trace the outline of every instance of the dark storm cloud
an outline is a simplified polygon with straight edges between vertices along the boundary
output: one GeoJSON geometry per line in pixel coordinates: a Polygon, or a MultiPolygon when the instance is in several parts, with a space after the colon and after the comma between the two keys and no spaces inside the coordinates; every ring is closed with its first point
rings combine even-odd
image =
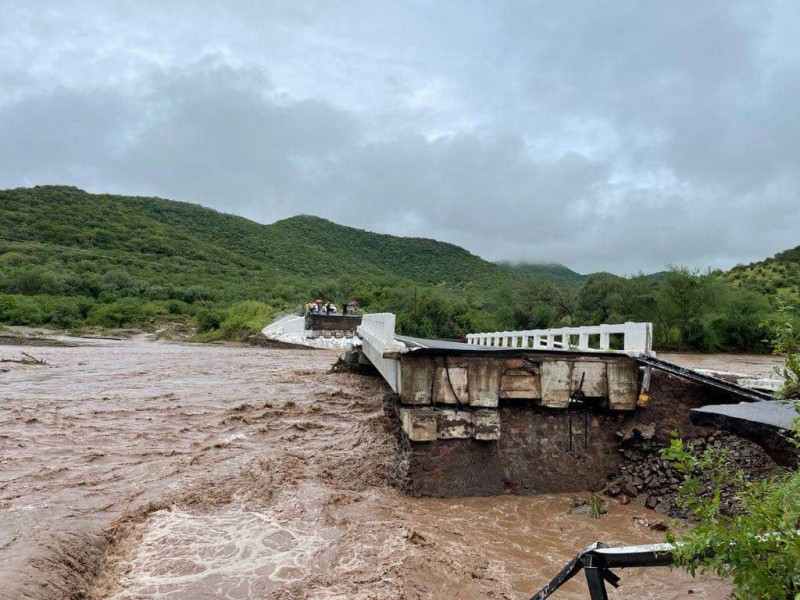
{"type": "Polygon", "coordinates": [[[0,4],[0,187],[64,182],[95,191],[151,194],[204,204],[265,222],[302,212],[319,214],[350,225],[406,235],[428,236],[455,242],[487,258],[563,262],[581,270],[657,270],[670,263],[720,267],[758,258],[800,243],[800,52],[796,44],[800,12],[792,2],[709,2],[417,3],[170,3],[6,3],[0,4]]]}
{"type": "Polygon", "coordinates": [[[177,73],[161,73],[142,105],[154,107],[129,144],[125,159],[117,165],[117,176],[132,187],[147,185],[152,193],[194,199],[227,210],[262,219],[265,214],[292,215],[303,209],[305,180],[318,163],[348,147],[357,135],[352,118],[346,113],[317,100],[285,101],[275,98],[271,83],[261,73],[237,69],[218,64],[212,59],[177,73]]]}

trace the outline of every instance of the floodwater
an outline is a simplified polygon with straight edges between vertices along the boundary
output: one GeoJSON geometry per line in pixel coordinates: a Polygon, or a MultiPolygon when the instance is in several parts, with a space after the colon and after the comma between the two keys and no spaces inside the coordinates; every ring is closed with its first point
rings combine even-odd
{"type": "Polygon", "coordinates": [[[773,355],[731,354],[666,353],[659,353],[658,357],[662,359],[688,368],[726,373],[735,373],[745,377],[756,378],[764,378],[777,377],[776,369],[784,363],[782,357],[773,355]]]}
{"type": "MultiPolygon", "coordinates": [[[[390,485],[395,440],[382,412],[383,382],[372,377],[327,373],[337,353],[152,342],[136,339],[88,343],[70,348],[0,346],[0,358],[19,358],[21,349],[47,361],[47,365],[0,364],[0,598],[212,599],[289,598],[445,598],[449,599],[528,598],[549,581],[580,548],[598,540],[614,545],[661,541],[662,534],[651,531],[633,517],[657,518],[647,510],[610,503],[610,513],[600,520],[570,515],[571,495],[450,499],[410,499],[390,485]]],[[[695,580],[681,572],[662,568],[622,572],[622,587],[611,598],[727,598],[730,587],[714,578],[695,580]]],[[[585,583],[579,578],[555,594],[555,599],[587,598],[585,583]]]]}

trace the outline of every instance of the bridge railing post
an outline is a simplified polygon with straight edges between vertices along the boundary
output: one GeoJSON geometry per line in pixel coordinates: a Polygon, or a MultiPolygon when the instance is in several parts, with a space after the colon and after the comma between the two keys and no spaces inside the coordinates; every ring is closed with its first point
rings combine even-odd
{"type": "Polygon", "coordinates": [[[626,322],[624,325],[624,348],[626,352],[639,352],[645,354],[651,354],[652,350],[652,323],[644,323],[626,322]]]}
{"type": "Polygon", "coordinates": [[[600,341],[600,350],[610,350],[610,333],[614,330],[613,326],[603,325],[599,325],[600,341]]]}
{"type": "Polygon", "coordinates": [[[584,332],[579,333],[579,338],[578,347],[581,349],[589,349],[589,334],[584,332]]]}

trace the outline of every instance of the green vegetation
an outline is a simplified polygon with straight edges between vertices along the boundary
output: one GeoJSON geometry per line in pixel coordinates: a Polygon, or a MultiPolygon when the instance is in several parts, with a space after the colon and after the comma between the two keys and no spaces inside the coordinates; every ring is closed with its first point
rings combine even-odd
{"type": "Polygon", "coordinates": [[[795,306],[800,305],[800,246],[779,253],[770,258],[747,265],[738,265],[728,272],[720,275],[739,289],[748,290],[769,296],[774,302],[778,299],[795,306]]]}
{"type": "Polygon", "coordinates": [[[680,489],[681,504],[691,511],[698,523],[693,529],[679,538],[668,536],[669,541],[679,541],[674,562],[692,574],[711,572],[734,582],[734,597],[749,600],[798,600],[800,596],[800,535],[797,530],[800,522],[800,471],[793,471],[755,483],[747,484],[733,457],[724,454],[717,447],[709,447],[701,453],[676,437],[663,455],[687,478],[680,489]],[[737,495],[738,510],[723,510],[718,491],[710,501],[699,494],[705,482],[697,475],[701,472],[710,473],[709,483],[718,490],[724,485],[735,485],[741,490],[737,495]]]}
{"type": "Polygon", "coordinates": [[[772,326],[773,332],[772,342],[773,352],[783,358],[785,364],[777,370],[783,381],[783,386],[779,395],[785,400],[800,401],[800,329],[797,328],[795,319],[793,314],[794,308],[780,303],[772,326]]]}
{"type": "Polygon", "coordinates": [[[364,305],[397,304],[416,287],[445,286],[449,291],[491,288],[494,281],[506,278],[500,268],[457,247],[432,240],[398,238],[344,227],[316,217],[299,216],[267,226],[198,206],[154,198],[136,198],[90,194],[68,186],[45,186],[0,192],[0,319],[3,323],[70,328],[86,325],[154,327],[161,316],[196,318],[201,332],[218,329],[226,335],[253,328],[279,310],[293,309],[313,295],[339,302],[356,298],[364,305]],[[243,315],[247,327],[233,323],[235,308],[248,299],[266,306],[255,320],[243,315]]]}
{"type": "Polygon", "coordinates": [[[561,286],[577,289],[587,277],[578,273],[561,264],[553,263],[540,264],[497,262],[500,267],[509,271],[529,278],[542,279],[550,281],[561,286]]]}
{"type": "MultiPolygon", "coordinates": [[[[697,523],[693,529],[678,538],[669,533],[667,541],[676,542],[675,563],[694,575],[698,572],[712,572],[734,582],[734,597],[744,599],[800,600],[800,470],[796,469],[758,482],[748,482],[734,455],[717,446],[708,446],[701,452],[690,443],[685,444],[676,433],[663,455],[684,478],[680,491],[679,501],[694,517],[697,523]],[[739,490],[734,507],[726,507],[721,500],[720,490],[727,486],[739,490]],[[709,486],[716,491],[710,500],[700,492],[709,486]]],[[[775,352],[784,358],[782,395],[800,414],[800,337],[793,321],[790,308],[781,305],[771,328],[771,339],[775,352]]],[[[800,452],[800,419],[795,419],[793,431],[786,437],[800,452]]]]}
{"type": "Polygon", "coordinates": [[[223,309],[214,309],[202,308],[198,310],[196,317],[196,325],[200,341],[208,341],[216,339],[241,339],[253,333],[257,333],[274,319],[276,312],[275,308],[261,302],[250,300],[235,303],[223,309]]]}
{"type": "Polygon", "coordinates": [[[427,239],[394,237],[345,227],[317,217],[297,216],[267,226],[195,205],[161,199],[89,194],[71,186],[43,186],[0,191],[0,323],[68,328],[91,326],[156,328],[166,321],[194,324],[201,339],[234,338],[259,329],[279,312],[295,310],[302,303],[318,296],[339,304],[356,299],[367,312],[395,311],[401,332],[423,336],[457,338],[471,332],[652,320],[658,346],[691,349],[765,351],[766,326],[777,310],[777,296],[769,296],[723,273],[693,273],[678,267],[663,273],[622,278],[606,273],[583,276],[560,265],[515,265],[490,263],[456,246],[427,239]]]}

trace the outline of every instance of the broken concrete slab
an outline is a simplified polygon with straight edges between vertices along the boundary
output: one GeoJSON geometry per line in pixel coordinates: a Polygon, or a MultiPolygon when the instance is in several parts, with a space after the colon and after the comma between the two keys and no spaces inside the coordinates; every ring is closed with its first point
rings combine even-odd
{"type": "Polygon", "coordinates": [[[436,414],[432,408],[426,407],[421,408],[400,408],[400,414],[401,422],[403,431],[410,441],[419,442],[435,441],[437,438],[437,419],[436,414]]]}
{"type": "Polygon", "coordinates": [[[607,396],[608,390],[606,367],[605,363],[598,361],[574,361],[571,376],[571,389],[575,394],[579,389],[585,397],[594,398],[598,398],[607,396]]]}
{"type": "Polygon", "coordinates": [[[518,399],[541,399],[541,385],[540,364],[524,359],[514,358],[503,361],[499,398],[518,399]]]}
{"type": "Polygon", "coordinates": [[[541,405],[550,408],[565,408],[569,405],[570,399],[570,391],[572,364],[568,361],[559,361],[554,360],[541,363],[541,394],[542,396],[541,405]]]}
{"type": "Polygon", "coordinates": [[[468,383],[468,366],[466,360],[450,359],[446,357],[437,358],[434,374],[433,389],[433,401],[438,404],[469,404],[468,383]]]}
{"type": "Polygon", "coordinates": [[[608,404],[610,409],[615,410],[635,410],[637,405],[638,393],[638,365],[633,361],[622,361],[618,362],[610,362],[606,364],[608,385],[608,404]]]}
{"type": "Polygon", "coordinates": [[[498,394],[500,387],[502,360],[491,358],[469,359],[468,374],[468,393],[470,406],[483,407],[498,407],[498,394]]]}
{"type": "Polygon", "coordinates": [[[430,404],[434,372],[434,368],[433,363],[430,358],[425,357],[417,358],[410,357],[404,359],[400,362],[401,372],[401,379],[400,394],[402,403],[415,405],[426,404],[430,404]]]}
{"type": "Polygon", "coordinates": [[[709,405],[690,410],[690,420],[694,425],[709,426],[728,431],[753,442],[761,446],[778,465],[796,468],[798,459],[798,450],[785,435],[793,426],[794,419],[798,417],[795,407],[792,403],[774,400],[775,401],[744,402],[736,404],[709,405]]]}
{"type": "Polygon", "coordinates": [[[500,421],[500,416],[499,412],[492,410],[478,410],[473,413],[474,433],[473,438],[477,440],[488,441],[492,441],[500,439],[501,432],[500,421]]]}

